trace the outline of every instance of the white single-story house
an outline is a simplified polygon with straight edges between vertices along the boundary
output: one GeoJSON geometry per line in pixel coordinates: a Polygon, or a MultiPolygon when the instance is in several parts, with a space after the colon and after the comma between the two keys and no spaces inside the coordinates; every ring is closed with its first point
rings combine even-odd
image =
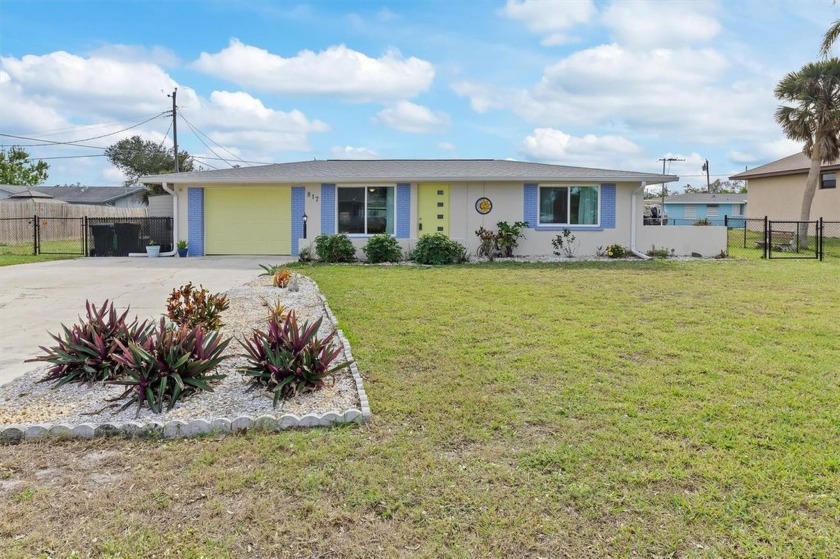
{"type": "MultiPolygon", "coordinates": [[[[762,218],[767,216],[771,219],[782,220],[799,220],[802,201],[810,165],[810,159],[801,152],[729,177],[733,180],[748,180],[749,206],[747,218],[762,218]]],[[[840,221],[840,191],[837,187],[837,175],[840,170],[840,160],[821,166],[821,171],[814,197],[811,204],[810,218],[814,220],[820,218],[829,221],[840,221]]]]}
{"type": "Polygon", "coordinates": [[[466,245],[472,253],[479,246],[475,231],[482,227],[495,230],[498,221],[527,221],[530,225],[516,252],[522,255],[552,255],[551,239],[568,228],[580,241],[578,255],[589,255],[614,243],[643,252],[652,246],[674,248],[677,254],[699,253],[710,257],[725,249],[726,234],[722,227],[642,228],[642,196],[646,184],[676,181],[677,176],[502,160],[316,160],[253,167],[147,176],[141,182],[160,185],[173,195],[176,238],[188,240],[190,255],[256,254],[297,255],[302,247],[311,245],[319,234],[347,233],[360,251],[369,236],[379,233],[394,234],[404,249],[411,250],[421,234],[440,232],[466,245]]]}

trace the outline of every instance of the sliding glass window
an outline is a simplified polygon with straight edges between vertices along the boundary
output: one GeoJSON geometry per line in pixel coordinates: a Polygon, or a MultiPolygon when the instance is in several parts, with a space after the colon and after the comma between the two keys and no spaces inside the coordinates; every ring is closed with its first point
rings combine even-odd
{"type": "Polygon", "coordinates": [[[395,208],[395,188],[391,186],[368,186],[366,187],[338,187],[337,192],[338,232],[353,235],[370,235],[382,233],[394,234],[395,208]]]}
{"type": "Polygon", "coordinates": [[[593,186],[581,186],[561,187],[548,186],[539,188],[539,225],[599,225],[599,187],[593,186]]]}

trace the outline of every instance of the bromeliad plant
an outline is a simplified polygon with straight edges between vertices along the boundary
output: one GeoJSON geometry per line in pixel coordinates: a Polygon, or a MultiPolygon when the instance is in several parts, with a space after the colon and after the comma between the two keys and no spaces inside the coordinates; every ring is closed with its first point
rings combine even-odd
{"type": "Polygon", "coordinates": [[[49,334],[59,344],[50,348],[40,347],[46,354],[26,361],[29,362],[39,361],[49,363],[46,376],[38,382],[57,381],[56,388],[70,382],[92,382],[114,379],[122,373],[122,365],[113,358],[119,346],[132,343],[139,344],[145,343],[155,327],[146,321],[140,323],[135,316],[133,322],[127,322],[128,308],[123,314],[118,314],[112,303],[107,300],[98,308],[93,304],[86,300],[86,310],[87,318],[69,328],[62,324],[63,336],[49,334]]]}
{"type": "Polygon", "coordinates": [[[273,283],[275,287],[283,288],[287,287],[291,278],[291,273],[289,269],[285,267],[280,267],[275,273],[273,279],[273,283]]]}
{"type": "Polygon", "coordinates": [[[167,300],[167,316],[178,325],[193,327],[199,325],[210,331],[219,329],[223,324],[220,317],[221,312],[228,309],[229,304],[225,294],[211,294],[204,287],[194,288],[191,282],[184,286],[174,289],[167,300]]]}
{"type": "Polygon", "coordinates": [[[293,397],[300,393],[321,389],[324,385],[324,379],[349,365],[350,361],[333,364],[342,354],[341,345],[333,343],[337,332],[334,331],[322,339],[316,337],[323,319],[310,323],[305,321],[299,326],[295,311],[290,311],[285,319],[274,318],[268,324],[267,331],[255,330],[250,338],[239,342],[247,352],[248,365],[242,368],[243,372],[252,379],[250,389],[262,388],[273,393],[273,404],[275,408],[279,400],[293,397]]]}
{"type": "Polygon", "coordinates": [[[156,332],[141,343],[132,342],[125,344],[117,342],[118,348],[112,359],[125,370],[126,377],[107,383],[126,386],[125,392],[111,401],[129,398],[117,413],[136,403],[138,415],[145,403],[154,413],[160,413],[165,406],[170,411],[181,398],[198,391],[213,391],[208,382],[225,378],[223,374],[214,375],[208,374],[226,358],[221,355],[230,342],[230,338],[221,338],[218,331],[206,332],[202,326],[168,328],[165,319],[161,318],[156,332]]]}

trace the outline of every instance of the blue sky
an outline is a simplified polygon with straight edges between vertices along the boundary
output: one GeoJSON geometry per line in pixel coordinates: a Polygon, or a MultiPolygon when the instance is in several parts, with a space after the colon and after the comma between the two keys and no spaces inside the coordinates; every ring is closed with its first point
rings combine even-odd
{"type": "MultiPolygon", "coordinates": [[[[122,175],[107,163],[100,148],[136,132],[153,141],[171,143],[170,120],[161,116],[128,131],[119,132],[171,108],[166,94],[178,86],[178,144],[207,167],[334,158],[504,158],[626,170],[662,172],[661,157],[684,158],[667,169],[684,183],[705,184],[701,163],[708,158],[713,180],[792,154],[801,147],[785,139],[772,117],[777,104],[771,91],[782,75],[816,59],[822,35],[840,11],[830,0],[778,2],[632,1],[363,2],[157,1],[136,2],[4,1],[0,4],[0,133],[65,143],[107,135],[82,142],[86,147],[53,144],[27,147],[33,157],[52,158],[48,184],[121,185],[122,175]]],[[[44,143],[2,136],[3,145],[44,143]]]]}

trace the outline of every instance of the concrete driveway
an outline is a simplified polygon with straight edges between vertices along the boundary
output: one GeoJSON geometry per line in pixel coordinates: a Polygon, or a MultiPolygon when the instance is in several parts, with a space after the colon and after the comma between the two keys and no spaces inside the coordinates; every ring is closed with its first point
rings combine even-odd
{"type": "Polygon", "coordinates": [[[101,305],[107,299],[113,300],[118,310],[131,306],[130,318],[136,314],[140,319],[159,318],[165,310],[165,302],[172,289],[192,281],[194,285],[202,285],[212,292],[222,292],[253,279],[262,271],[258,264],[272,264],[294,260],[289,257],[265,256],[243,257],[228,257],[164,258],[87,258],[0,267],[0,386],[42,364],[23,362],[40,354],[39,346],[51,345],[52,340],[48,334],[61,332],[61,322],[69,326],[85,313],[85,300],[101,305]]]}

